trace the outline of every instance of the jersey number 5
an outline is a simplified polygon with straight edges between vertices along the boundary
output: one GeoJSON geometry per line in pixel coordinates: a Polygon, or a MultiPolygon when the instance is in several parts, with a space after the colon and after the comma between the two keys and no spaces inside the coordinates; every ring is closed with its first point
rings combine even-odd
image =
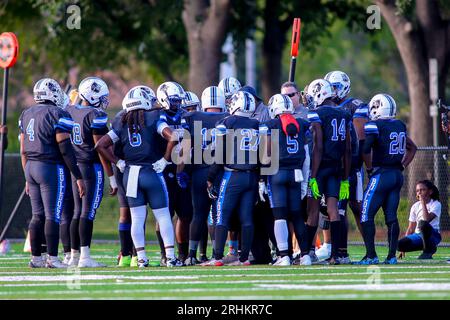
{"type": "Polygon", "coordinates": [[[297,140],[296,139],[297,136],[293,137],[292,137],[288,135],[286,138],[287,138],[286,142],[287,146],[287,150],[289,154],[293,154],[297,153],[299,149],[299,145],[297,140]]]}
{"type": "Polygon", "coordinates": [[[331,138],[332,141],[337,141],[339,140],[339,136],[341,136],[341,141],[344,141],[346,136],[346,123],[345,119],[341,119],[339,126],[338,126],[336,117],[333,120],[332,118],[331,124],[333,128],[333,134],[331,138]]]}

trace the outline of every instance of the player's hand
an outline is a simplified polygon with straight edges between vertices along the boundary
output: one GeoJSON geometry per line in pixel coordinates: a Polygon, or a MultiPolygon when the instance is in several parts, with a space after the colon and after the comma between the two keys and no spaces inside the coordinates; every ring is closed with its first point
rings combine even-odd
{"type": "Polygon", "coordinates": [[[180,188],[185,189],[187,188],[189,180],[189,175],[185,172],[183,171],[176,174],[176,176],[177,182],[180,188]]]}
{"type": "Polygon", "coordinates": [[[309,186],[311,190],[312,194],[314,198],[315,199],[319,199],[321,196],[318,185],[316,178],[310,178],[309,182],[309,186]]]}
{"type": "Polygon", "coordinates": [[[121,159],[120,158],[116,164],[117,167],[121,173],[125,173],[124,172],[126,165],[125,161],[121,159]]]}
{"type": "Polygon", "coordinates": [[[345,200],[349,198],[349,181],[347,180],[343,180],[340,185],[339,200],[345,200]]]}
{"type": "Polygon", "coordinates": [[[109,179],[110,190],[109,194],[112,196],[116,195],[118,190],[118,186],[116,180],[114,176],[110,176],[109,179]]]}
{"type": "Polygon", "coordinates": [[[406,253],[404,252],[400,252],[398,256],[398,259],[402,259],[406,258],[406,253]]]}
{"type": "Polygon", "coordinates": [[[167,165],[171,163],[172,162],[167,161],[163,156],[161,159],[157,161],[152,164],[153,168],[156,173],[162,173],[167,165]]]}
{"type": "Polygon", "coordinates": [[[218,198],[218,193],[216,189],[213,184],[209,181],[207,181],[207,189],[208,195],[210,199],[215,200],[218,198]]]}
{"type": "Polygon", "coordinates": [[[263,181],[259,181],[258,185],[259,189],[259,196],[261,201],[264,202],[265,202],[265,199],[264,194],[268,194],[268,190],[265,182],[263,181]]]}
{"type": "Polygon", "coordinates": [[[77,181],[76,179],[76,183],[77,185],[80,198],[82,198],[85,194],[85,188],[86,190],[84,182],[82,179],[78,179],[77,181]]]}
{"type": "Polygon", "coordinates": [[[29,194],[29,185],[27,181],[26,180],[25,187],[25,192],[28,196],[29,194]]]}

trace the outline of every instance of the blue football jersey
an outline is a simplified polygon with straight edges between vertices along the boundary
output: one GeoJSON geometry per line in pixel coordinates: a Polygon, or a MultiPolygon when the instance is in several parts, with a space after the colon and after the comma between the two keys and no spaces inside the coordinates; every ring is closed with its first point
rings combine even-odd
{"type": "Polygon", "coordinates": [[[231,115],[219,121],[216,125],[216,139],[220,137],[224,137],[223,142],[223,162],[226,167],[237,170],[255,170],[259,167],[258,154],[259,135],[258,131],[259,127],[259,121],[255,119],[235,115],[231,115]]]}
{"type": "MultiPolygon", "coordinates": [[[[299,128],[299,133],[292,137],[284,133],[282,126],[281,118],[271,119],[269,122],[260,125],[259,130],[260,135],[266,134],[272,136],[272,140],[274,137],[273,133],[276,129],[278,132],[278,141],[272,141],[272,146],[278,146],[279,164],[279,169],[301,169],[306,156],[304,146],[307,142],[307,134],[309,134],[309,122],[300,118],[296,118],[299,128]]],[[[275,153],[272,149],[272,155],[275,153]]]]}
{"type": "Polygon", "coordinates": [[[217,122],[228,116],[229,114],[225,112],[209,112],[196,111],[185,114],[183,118],[185,122],[191,138],[191,148],[195,149],[192,154],[193,158],[190,162],[194,164],[194,168],[204,167],[208,165],[204,162],[203,151],[207,149],[213,150],[215,148],[216,134],[215,126],[217,122]],[[196,155],[200,155],[200,150],[202,155],[201,159],[196,159],[196,155]]]}
{"type": "Polygon", "coordinates": [[[373,151],[372,162],[373,167],[393,168],[398,169],[403,169],[402,160],[406,151],[406,136],[407,138],[406,125],[401,120],[393,119],[386,120],[382,120],[370,121],[365,124],[365,131],[366,137],[373,134],[376,138],[372,147],[373,151]]]}
{"type": "Polygon", "coordinates": [[[144,114],[144,120],[145,126],[136,133],[134,128],[129,128],[127,123],[124,123],[117,121],[113,123],[112,132],[110,135],[114,143],[119,145],[121,149],[117,151],[124,156],[122,157],[128,165],[150,165],[160,159],[164,156],[165,146],[161,145],[161,134],[160,136],[161,123],[159,120],[159,115],[157,111],[146,111],[144,114]]]}
{"type": "Polygon", "coordinates": [[[338,107],[328,106],[322,106],[317,109],[309,112],[308,118],[311,123],[318,123],[322,126],[323,140],[323,152],[321,166],[341,166],[346,147],[346,132],[347,128],[350,128],[352,119],[350,113],[338,107]]]}
{"type": "Polygon", "coordinates": [[[57,129],[70,134],[73,126],[73,121],[69,113],[62,109],[54,105],[38,104],[24,110],[21,115],[19,121],[19,132],[24,134],[24,143],[23,148],[27,159],[30,160],[54,163],[62,163],[62,158],[58,145],[55,138],[57,129]]]}
{"type": "Polygon", "coordinates": [[[107,124],[108,120],[108,115],[102,110],[88,106],[74,105],[70,105],[65,109],[71,116],[74,122],[71,138],[76,156],[78,162],[85,163],[99,162],[99,158],[98,153],[94,150],[95,143],[93,139],[93,134],[98,134],[102,135],[108,132],[107,124]]]}

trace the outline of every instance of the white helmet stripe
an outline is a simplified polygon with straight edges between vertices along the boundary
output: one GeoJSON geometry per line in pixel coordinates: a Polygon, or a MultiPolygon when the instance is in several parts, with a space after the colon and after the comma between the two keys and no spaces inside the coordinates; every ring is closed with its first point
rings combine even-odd
{"type": "Polygon", "coordinates": [[[394,104],[392,100],[391,96],[390,96],[386,94],[384,96],[386,97],[389,103],[390,107],[390,114],[388,115],[393,116],[394,116],[394,104]]]}

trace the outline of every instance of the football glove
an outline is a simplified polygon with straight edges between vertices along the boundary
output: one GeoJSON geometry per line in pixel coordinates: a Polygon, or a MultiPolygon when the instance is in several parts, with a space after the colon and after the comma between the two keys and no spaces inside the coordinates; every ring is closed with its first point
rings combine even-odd
{"type": "Polygon", "coordinates": [[[180,188],[184,189],[187,188],[189,180],[189,175],[185,172],[183,171],[176,174],[176,176],[177,182],[180,188]]]}
{"type": "Polygon", "coordinates": [[[124,172],[126,165],[125,161],[121,159],[116,163],[117,168],[120,170],[121,174],[122,173],[124,172]]]}
{"type": "Polygon", "coordinates": [[[311,178],[309,181],[309,186],[311,190],[312,194],[314,198],[315,199],[319,199],[321,196],[318,185],[316,178],[311,178]]]}
{"type": "Polygon", "coordinates": [[[214,185],[209,186],[211,187],[207,187],[207,189],[208,195],[210,199],[215,200],[218,198],[218,194],[217,190],[214,185]]]}
{"type": "Polygon", "coordinates": [[[259,181],[259,196],[261,201],[264,202],[265,202],[264,194],[268,194],[268,190],[264,181],[259,181]]]}
{"type": "Polygon", "coordinates": [[[349,181],[347,180],[343,180],[342,182],[341,180],[339,195],[339,200],[345,200],[349,198],[349,181]]]}
{"type": "Polygon", "coordinates": [[[167,161],[163,156],[161,159],[157,161],[152,164],[153,168],[156,173],[162,173],[167,165],[171,163],[172,162],[167,161]]]}

